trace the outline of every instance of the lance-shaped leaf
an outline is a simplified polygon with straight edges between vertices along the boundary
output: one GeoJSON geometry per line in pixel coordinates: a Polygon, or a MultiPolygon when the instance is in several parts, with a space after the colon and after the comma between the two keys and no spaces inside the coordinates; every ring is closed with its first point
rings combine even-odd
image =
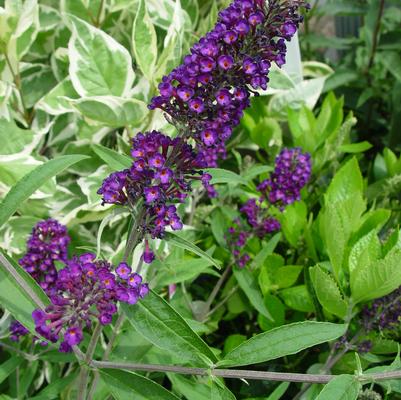
{"type": "Polygon", "coordinates": [[[323,322],[307,321],[285,325],[255,336],[240,345],[227,354],[223,360],[217,365],[222,366],[238,366],[254,364],[268,361],[288,355],[295,354],[303,350],[316,345],[336,339],[344,334],[347,328],[347,324],[336,324],[323,322]]]}
{"type": "Polygon", "coordinates": [[[217,268],[220,269],[221,267],[218,261],[213,258],[208,254],[194,244],[183,238],[171,232],[166,232],[164,238],[171,244],[175,246],[189,251],[203,258],[209,262],[217,268]]]}
{"type": "Polygon", "coordinates": [[[132,163],[132,159],[124,154],[121,154],[113,150],[108,148],[101,145],[92,145],[94,151],[103,161],[107,163],[112,170],[116,171],[126,169],[131,167],[132,163]]]}
{"type": "Polygon", "coordinates": [[[156,346],[170,352],[177,357],[197,365],[206,365],[210,362],[217,362],[216,357],[208,346],[189,326],[180,314],[175,310],[163,299],[155,293],[151,291],[146,297],[133,306],[123,304],[122,307],[130,322],[139,333],[156,346]]]}
{"type": "Polygon", "coordinates": [[[102,379],[106,384],[116,400],[123,400],[131,398],[137,400],[157,400],[161,399],[166,400],[178,400],[178,397],[157,383],[141,375],[131,372],[109,369],[101,369],[100,374],[102,379]]]}
{"type": "Polygon", "coordinates": [[[7,194],[0,206],[0,227],[11,217],[21,204],[23,202],[27,199],[48,180],[72,165],[88,157],[83,155],[69,155],[67,156],[63,156],[50,160],[36,168],[21,179],[7,194]]]}

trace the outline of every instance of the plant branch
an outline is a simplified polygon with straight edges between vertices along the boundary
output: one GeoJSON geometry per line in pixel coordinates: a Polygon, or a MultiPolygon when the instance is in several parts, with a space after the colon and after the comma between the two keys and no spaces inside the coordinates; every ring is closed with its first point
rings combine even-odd
{"type": "Polygon", "coordinates": [[[373,35],[372,47],[367,69],[369,70],[373,65],[374,60],[377,48],[379,31],[380,29],[381,21],[383,13],[385,0],[380,0],[379,10],[374,30],[373,35]]]}
{"type": "MultiPolygon", "coordinates": [[[[114,327],[112,335],[103,354],[102,361],[107,361],[110,355],[112,348],[117,337],[119,331],[124,321],[125,316],[124,314],[120,314],[118,318],[114,327]]],[[[96,390],[97,384],[99,380],[100,377],[98,372],[96,371],[88,396],[88,400],[92,400],[96,390]]]]}
{"type": "Polygon", "coordinates": [[[81,370],[79,380],[77,400],[85,400],[86,398],[87,387],[89,378],[89,371],[88,367],[93,363],[93,357],[96,347],[98,341],[102,331],[102,324],[98,323],[93,333],[86,352],[84,359],[84,365],[81,366],[81,370]]]}
{"type": "Polygon", "coordinates": [[[200,320],[204,320],[204,319],[208,314],[211,306],[222,286],[228,277],[228,276],[232,269],[232,264],[230,264],[225,270],[221,276],[220,277],[205,303],[203,311],[199,318],[200,320]]]}
{"type": "MultiPolygon", "coordinates": [[[[187,375],[209,376],[210,375],[217,377],[237,379],[262,380],[288,382],[293,382],[323,384],[327,383],[338,375],[308,374],[260,371],[248,370],[224,369],[214,369],[187,367],[167,365],[144,364],[140,364],[120,362],[94,361],[90,364],[95,368],[101,368],[120,369],[141,371],[154,372],[169,372],[187,375]]],[[[362,374],[355,377],[361,382],[382,381],[392,379],[401,379],[401,370],[396,371],[370,374],[362,374]]]]}

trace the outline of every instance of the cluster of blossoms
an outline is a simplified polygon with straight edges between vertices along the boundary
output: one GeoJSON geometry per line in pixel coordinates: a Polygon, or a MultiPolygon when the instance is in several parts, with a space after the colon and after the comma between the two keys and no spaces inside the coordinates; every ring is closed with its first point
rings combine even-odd
{"type": "MultiPolygon", "coordinates": [[[[182,229],[183,224],[177,213],[175,204],[183,202],[191,191],[191,181],[200,180],[210,195],[214,196],[214,190],[210,183],[211,176],[200,171],[206,166],[202,154],[196,153],[192,147],[181,138],[173,139],[156,131],[144,133],[139,133],[132,141],[131,155],[133,159],[131,168],[113,173],[105,179],[98,193],[102,195],[104,203],[124,205],[133,205],[139,200],[143,201],[145,211],[141,217],[138,228],[141,238],[149,236],[153,238],[161,238],[167,227],[177,230],[182,229]]],[[[149,250],[147,240],[143,261],[148,262],[153,261],[153,253],[149,250]]]]}
{"type": "MultiPolygon", "coordinates": [[[[27,242],[27,253],[19,260],[19,264],[35,279],[48,295],[51,293],[57,278],[57,272],[54,261],[67,262],[67,250],[70,239],[65,226],[53,219],[48,219],[39,222],[35,225],[27,242]]],[[[10,339],[14,341],[19,341],[20,337],[28,334],[30,332],[18,321],[13,321],[9,327],[10,333],[10,339]]]]}
{"type": "Polygon", "coordinates": [[[289,149],[285,148],[280,153],[276,159],[274,172],[271,174],[270,178],[264,181],[258,186],[258,190],[263,194],[262,196],[270,203],[281,209],[288,205],[300,200],[300,192],[309,180],[311,172],[311,156],[307,153],[302,153],[300,148],[289,149]]]}
{"type": "Polygon", "coordinates": [[[275,163],[275,168],[270,177],[262,182],[257,188],[260,194],[259,199],[250,199],[239,209],[247,221],[236,220],[234,225],[229,228],[229,235],[227,239],[239,267],[244,267],[249,260],[249,254],[242,252],[248,238],[252,235],[262,238],[266,235],[280,230],[280,224],[278,220],[272,216],[272,210],[276,210],[283,211],[286,206],[300,200],[300,192],[310,179],[311,171],[311,159],[309,154],[303,153],[300,148],[296,148],[290,149],[284,148],[277,157],[275,163]]]}
{"type": "Polygon", "coordinates": [[[87,253],[66,262],[66,267],[59,271],[57,280],[54,286],[54,290],[50,296],[52,304],[44,310],[35,310],[32,314],[37,332],[51,342],[57,342],[63,328],[63,338],[59,350],[63,352],[71,351],[72,346],[79,344],[83,338],[83,327],[90,327],[94,318],[104,325],[110,324],[113,316],[116,312],[118,300],[129,304],[135,304],[139,298],[143,298],[149,291],[148,285],[142,282],[142,277],[138,274],[132,273],[130,267],[125,263],[119,264],[115,271],[112,265],[104,261],[96,261],[93,253],[87,253]]]}
{"type": "Polygon", "coordinates": [[[208,166],[216,168],[218,159],[225,156],[225,142],[231,135],[233,128],[238,125],[245,109],[250,105],[250,96],[254,90],[267,88],[269,70],[273,61],[280,67],[285,63],[286,48],[285,40],[291,40],[303,18],[299,13],[299,7],[309,7],[303,0],[293,0],[285,2],[278,0],[271,0],[266,4],[265,0],[234,0],[229,7],[219,13],[219,17],[216,26],[196,43],[184,59],[184,63],[165,76],[159,86],[160,95],[153,98],[148,108],[152,109],[159,108],[165,112],[174,124],[185,126],[186,134],[197,141],[198,151],[203,153],[208,166]]]}
{"type": "Polygon", "coordinates": [[[35,279],[46,292],[50,291],[57,278],[57,271],[55,265],[55,261],[66,262],[68,255],[67,250],[70,239],[65,226],[53,219],[47,219],[36,224],[32,231],[31,235],[27,242],[27,253],[19,260],[19,264],[35,279]]]}

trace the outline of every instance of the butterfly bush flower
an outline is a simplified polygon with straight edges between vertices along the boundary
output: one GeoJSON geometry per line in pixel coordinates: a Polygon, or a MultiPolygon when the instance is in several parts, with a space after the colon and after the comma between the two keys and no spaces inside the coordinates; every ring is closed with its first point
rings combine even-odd
{"type": "MultiPolygon", "coordinates": [[[[37,281],[47,294],[51,293],[53,285],[57,278],[57,271],[54,262],[57,261],[65,262],[67,259],[67,249],[70,239],[65,226],[53,219],[49,219],[39,222],[35,225],[27,242],[27,252],[19,261],[20,265],[37,281]]],[[[10,339],[14,341],[19,341],[20,337],[29,334],[28,329],[23,326],[19,321],[13,321],[9,327],[10,335],[10,339]]],[[[34,337],[34,342],[38,339],[34,337]]]]}
{"type": "Polygon", "coordinates": [[[261,239],[267,235],[274,232],[279,231],[281,227],[279,222],[273,215],[276,209],[283,211],[286,206],[296,201],[300,200],[300,192],[310,179],[311,171],[311,159],[309,153],[302,153],[301,148],[294,148],[292,149],[284,148],[276,158],[275,168],[269,179],[264,180],[257,188],[260,195],[258,199],[253,198],[248,200],[240,209],[240,211],[245,220],[236,219],[233,226],[229,230],[227,237],[228,243],[232,250],[233,255],[239,267],[244,267],[249,260],[249,254],[242,252],[248,238],[252,236],[255,236],[261,239]]]}
{"type": "Polygon", "coordinates": [[[164,111],[174,124],[185,127],[185,135],[194,138],[209,167],[216,167],[218,158],[224,158],[226,153],[224,143],[231,135],[233,128],[238,125],[245,109],[250,105],[250,96],[254,90],[267,88],[269,71],[273,62],[280,67],[285,63],[286,47],[285,40],[291,40],[303,18],[299,13],[299,7],[308,7],[303,0],[282,1],[278,0],[270,0],[268,6],[264,0],[234,0],[229,7],[219,13],[219,17],[216,26],[195,44],[180,66],[164,77],[159,86],[160,95],[153,98],[149,106],[150,109],[158,108],[164,111]]]}
{"type": "Polygon", "coordinates": [[[300,195],[301,189],[305,186],[309,179],[311,174],[311,159],[309,153],[302,153],[301,148],[288,149],[284,148],[277,157],[275,163],[275,168],[269,179],[265,180],[258,186],[258,190],[262,193],[262,197],[272,204],[281,209],[288,205],[300,200],[300,195]]]}
{"type": "MultiPolygon", "coordinates": [[[[132,141],[131,155],[133,160],[131,168],[111,174],[103,183],[98,193],[102,195],[104,203],[124,205],[133,205],[139,200],[143,201],[143,206],[145,210],[139,229],[142,237],[162,238],[167,226],[176,231],[182,229],[183,224],[177,212],[176,204],[182,203],[191,191],[191,182],[199,179],[212,196],[214,190],[210,184],[211,175],[201,172],[201,168],[205,167],[205,161],[203,155],[195,152],[193,148],[180,137],[173,139],[157,131],[144,133],[139,133],[132,141]]],[[[143,258],[146,263],[152,262],[154,258],[146,240],[143,258]]]]}
{"type": "Polygon", "coordinates": [[[59,271],[57,280],[54,284],[54,290],[50,296],[51,304],[44,310],[35,310],[32,314],[37,332],[48,340],[54,343],[62,337],[62,341],[59,350],[63,352],[69,352],[73,346],[79,344],[83,339],[83,329],[91,327],[94,319],[103,325],[111,324],[113,315],[117,312],[117,306],[118,302],[133,304],[137,303],[139,299],[145,297],[149,290],[148,285],[142,282],[142,278],[139,274],[133,273],[126,263],[119,264],[116,269],[109,263],[95,260],[95,254],[87,253],[67,261],[66,267],[59,271]]]}
{"type": "Polygon", "coordinates": [[[29,334],[29,330],[18,321],[14,320],[15,321],[12,321],[9,328],[10,334],[10,340],[15,341],[13,342],[18,342],[21,336],[25,336],[29,334]]]}
{"type": "Polygon", "coordinates": [[[27,253],[19,260],[19,264],[33,277],[46,292],[50,291],[53,284],[57,278],[57,271],[55,265],[55,261],[65,262],[67,259],[67,249],[70,239],[65,226],[53,219],[47,219],[36,224],[27,243],[27,253]]]}

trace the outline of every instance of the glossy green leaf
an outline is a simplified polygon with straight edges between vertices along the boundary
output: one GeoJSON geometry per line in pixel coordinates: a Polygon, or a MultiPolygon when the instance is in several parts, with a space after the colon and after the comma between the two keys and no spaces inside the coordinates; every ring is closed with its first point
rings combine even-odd
{"type": "Polygon", "coordinates": [[[267,244],[263,244],[262,250],[257,254],[252,262],[251,267],[252,269],[257,268],[259,268],[265,261],[268,256],[273,253],[273,252],[281,238],[281,233],[277,233],[271,238],[267,244]]]}
{"type": "Polygon", "coordinates": [[[0,227],[11,217],[21,204],[23,202],[27,199],[48,180],[72,165],[89,157],[81,155],[76,155],[63,156],[50,160],[43,164],[37,167],[32,171],[26,175],[14,186],[10,190],[0,205],[0,227]]]}
{"type": "Polygon", "coordinates": [[[217,268],[219,269],[221,268],[220,263],[194,244],[172,232],[166,232],[164,238],[171,244],[175,246],[191,252],[199,256],[209,262],[217,268]]]}
{"type": "Polygon", "coordinates": [[[343,298],[339,289],[333,277],[326,272],[318,265],[309,269],[311,278],[314,288],[316,295],[321,305],[329,312],[341,318],[345,318],[348,309],[347,302],[343,298]]]}
{"type": "Polygon", "coordinates": [[[230,366],[236,366],[249,365],[264,362],[285,356],[286,355],[295,354],[307,348],[326,342],[334,340],[343,335],[347,329],[347,325],[322,322],[306,321],[285,325],[255,336],[243,343],[226,355],[219,365],[230,366]]]}
{"type": "Polygon", "coordinates": [[[349,375],[339,375],[333,379],[327,384],[325,386],[316,399],[317,400],[357,400],[358,396],[361,385],[353,376],[349,375]]]}
{"type": "Polygon", "coordinates": [[[123,154],[121,154],[109,148],[97,144],[92,146],[94,151],[112,170],[117,171],[129,168],[131,167],[133,162],[131,158],[123,154]]]}
{"type": "Polygon", "coordinates": [[[146,9],[146,3],[144,0],[140,0],[139,3],[133,26],[132,36],[133,52],[134,50],[135,59],[139,67],[148,80],[152,81],[157,58],[157,37],[155,29],[146,9]]]}
{"type": "Polygon", "coordinates": [[[290,384],[289,382],[282,382],[269,396],[266,400],[280,400],[287,390],[290,384]]]}
{"type": "Polygon", "coordinates": [[[162,399],[171,400],[178,400],[178,397],[157,383],[147,378],[136,373],[113,369],[101,369],[100,374],[102,379],[106,384],[116,400],[124,400],[132,398],[140,400],[158,400],[162,399]]]}
{"type": "Polygon", "coordinates": [[[207,345],[189,326],[180,314],[175,310],[163,299],[152,291],[135,305],[131,305],[123,304],[122,307],[130,322],[139,333],[156,346],[170,352],[175,356],[191,362],[192,364],[201,365],[205,365],[207,358],[213,362],[217,361],[216,357],[207,345]]]}

